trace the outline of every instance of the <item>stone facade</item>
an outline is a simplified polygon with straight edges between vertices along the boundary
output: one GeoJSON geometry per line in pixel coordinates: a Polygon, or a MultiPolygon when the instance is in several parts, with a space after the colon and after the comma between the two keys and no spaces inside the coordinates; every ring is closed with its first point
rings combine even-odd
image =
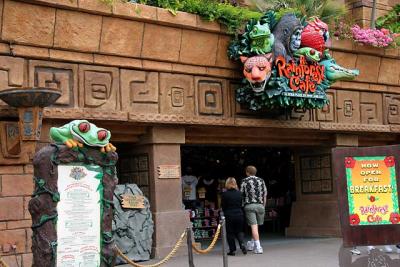
{"type": "MultiPolygon", "coordinates": [[[[362,26],[370,26],[371,20],[371,16],[373,4],[373,0],[346,0],[344,1],[352,11],[352,16],[356,23],[362,26]]],[[[398,0],[376,0],[376,18],[386,14],[391,8],[393,6],[399,3],[398,0]]]]}
{"type": "MultiPolygon", "coordinates": [[[[251,112],[235,102],[234,91],[241,76],[240,68],[227,59],[226,52],[230,38],[219,24],[203,21],[197,16],[181,12],[174,16],[164,9],[118,2],[111,7],[94,0],[32,0],[22,1],[0,0],[0,91],[9,87],[44,86],[61,90],[63,94],[51,108],[45,108],[42,136],[37,148],[49,142],[48,127],[61,125],[67,120],[83,118],[99,121],[113,132],[113,142],[136,142],[140,148],[151,156],[151,206],[155,223],[154,248],[155,255],[166,255],[189,221],[181,206],[180,184],[178,179],[159,180],[154,169],[161,164],[180,164],[180,144],[238,144],[334,147],[343,141],[363,146],[399,143],[400,122],[400,49],[385,50],[355,45],[349,41],[332,41],[331,50],[338,63],[348,68],[360,68],[360,75],[353,81],[336,82],[329,91],[330,105],[320,110],[294,110],[289,113],[272,117],[267,114],[251,112]],[[164,194],[167,186],[171,194],[164,194]]],[[[31,266],[31,221],[26,207],[33,189],[32,179],[33,171],[31,160],[26,151],[33,148],[18,140],[17,111],[0,101],[0,133],[1,137],[0,170],[0,255],[12,267],[17,259],[21,266],[31,266]],[[16,245],[16,259],[11,245],[16,245]]],[[[315,214],[306,204],[324,199],[317,195],[312,198],[300,196],[292,212],[298,215],[287,232],[294,235],[305,233],[312,235],[338,235],[339,224],[334,222],[324,230],[307,225],[307,219],[315,214]]],[[[335,209],[335,192],[326,199],[326,207],[335,209]]],[[[378,1],[382,7],[391,4],[387,1],[378,1]]],[[[355,4],[365,1],[347,1],[355,4]]],[[[360,5],[361,11],[365,11],[365,5],[360,5]]],[[[352,6],[355,14],[359,7],[352,6]]]]}

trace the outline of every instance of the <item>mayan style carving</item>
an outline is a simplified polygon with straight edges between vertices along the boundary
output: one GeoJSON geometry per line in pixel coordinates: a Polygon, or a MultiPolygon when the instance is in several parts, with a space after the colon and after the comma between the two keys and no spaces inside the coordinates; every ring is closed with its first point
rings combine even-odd
{"type": "Polygon", "coordinates": [[[337,104],[336,104],[338,120],[339,123],[360,123],[360,113],[359,109],[360,103],[360,93],[358,92],[347,91],[341,90],[339,90],[335,93],[337,93],[337,104]]]}
{"type": "Polygon", "coordinates": [[[335,120],[335,113],[336,108],[335,93],[333,92],[327,92],[327,97],[329,101],[329,104],[326,105],[321,109],[316,110],[316,119],[317,121],[321,121],[334,122],[335,120]]]}
{"type": "Polygon", "coordinates": [[[160,113],[165,113],[169,114],[173,113],[176,114],[181,112],[185,112],[187,114],[193,113],[194,107],[194,86],[193,77],[188,75],[166,74],[162,73],[160,76],[160,113]]]}
{"type": "Polygon", "coordinates": [[[12,87],[21,87],[25,85],[24,77],[23,73],[25,72],[24,67],[24,59],[22,58],[8,57],[0,57],[0,90],[12,87]]]}
{"type": "Polygon", "coordinates": [[[304,108],[294,108],[291,112],[288,117],[289,120],[308,121],[313,121],[313,110],[309,110],[304,108]]]}
{"type": "Polygon", "coordinates": [[[327,25],[317,18],[312,18],[307,24],[302,22],[293,14],[285,14],[277,21],[274,11],[269,11],[257,21],[249,21],[245,28],[245,32],[237,37],[231,44],[228,50],[228,56],[232,59],[236,60],[240,59],[244,65],[243,73],[246,79],[242,86],[236,90],[236,99],[239,103],[248,105],[250,110],[273,109],[296,107],[309,109],[314,108],[321,109],[330,102],[325,91],[337,80],[350,80],[359,74],[359,70],[350,70],[338,65],[325,48],[325,43],[329,37],[327,25]]]}
{"type": "Polygon", "coordinates": [[[392,94],[385,94],[384,96],[385,112],[384,121],[385,119],[385,124],[400,124],[400,95],[392,94]]]}
{"type": "Polygon", "coordinates": [[[29,86],[52,88],[61,91],[62,95],[56,102],[55,104],[64,106],[73,107],[78,107],[78,64],[73,64],[57,62],[53,62],[34,60],[29,60],[29,86]]]}
{"type": "Polygon", "coordinates": [[[0,138],[1,148],[2,154],[4,158],[16,158],[20,157],[21,151],[21,139],[20,141],[18,122],[13,122],[9,121],[11,122],[0,122],[0,138]]]}
{"type": "Polygon", "coordinates": [[[83,107],[94,108],[99,108],[113,110],[120,108],[119,99],[119,72],[117,68],[100,67],[88,66],[79,66],[79,92],[80,96],[79,100],[82,101],[79,105],[83,107]]]}
{"type": "Polygon", "coordinates": [[[141,112],[145,111],[153,113],[158,113],[159,91],[159,72],[153,72],[139,71],[123,69],[122,68],[120,81],[121,85],[122,105],[122,110],[126,110],[134,112],[141,112]]]}
{"type": "Polygon", "coordinates": [[[196,85],[198,93],[198,105],[200,114],[211,115],[224,115],[224,110],[223,103],[224,105],[223,92],[223,84],[224,84],[222,80],[209,80],[197,78],[196,81],[196,85]]]}

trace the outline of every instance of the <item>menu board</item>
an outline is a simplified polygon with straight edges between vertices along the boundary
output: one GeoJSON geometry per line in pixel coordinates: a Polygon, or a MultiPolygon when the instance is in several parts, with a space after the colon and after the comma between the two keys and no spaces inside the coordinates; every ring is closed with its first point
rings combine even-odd
{"type": "Polygon", "coordinates": [[[399,222],[399,211],[396,180],[395,161],[395,156],[384,156],[376,157],[346,157],[345,160],[346,173],[349,210],[349,222],[351,226],[364,225],[389,224],[395,224],[399,222]]]}
{"type": "Polygon", "coordinates": [[[101,184],[101,180],[97,177],[101,173],[93,170],[97,168],[101,171],[100,166],[90,166],[90,170],[83,165],[58,165],[58,188],[60,195],[60,200],[57,206],[58,217],[57,224],[57,267],[100,267],[101,240],[100,242],[100,204],[101,184]]]}

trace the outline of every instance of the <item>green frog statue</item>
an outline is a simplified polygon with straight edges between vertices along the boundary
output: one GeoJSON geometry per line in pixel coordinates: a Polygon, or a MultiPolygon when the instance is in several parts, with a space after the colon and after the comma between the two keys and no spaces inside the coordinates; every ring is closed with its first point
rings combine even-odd
{"type": "Polygon", "coordinates": [[[116,151],[116,149],[109,141],[111,137],[111,133],[107,130],[102,128],[98,128],[96,125],[91,123],[86,120],[74,120],[60,127],[51,127],[50,132],[50,136],[53,141],[57,144],[63,144],[70,148],[83,147],[84,144],[88,146],[101,147],[100,151],[103,153],[116,151]]]}
{"type": "Polygon", "coordinates": [[[274,41],[274,36],[271,32],[270,29],[269,24],[260,24],[260,22],[258,22],[249,33],[249,36],[251,40],[251,52],[258,54],[266,54],[270,52],[271,52],[274,41]]]}

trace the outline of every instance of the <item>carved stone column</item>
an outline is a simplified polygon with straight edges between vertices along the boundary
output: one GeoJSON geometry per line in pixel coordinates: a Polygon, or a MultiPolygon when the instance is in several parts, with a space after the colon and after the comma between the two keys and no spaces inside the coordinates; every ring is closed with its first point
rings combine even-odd
{"type": "MultiPolygon", "coordinates": [[[[182,205],[181,178],[179,172],[174,171],[168,175],[160,175],[159,170],[167,168],[179,170],[181,166],[180,145],[185,143],[185,132],[184,128],[170,127],[157,127],[150,128],[146,136],[143,137],[139,147],[135,148],[136,151],[148,154],[149,162],[150,188],[150,203],[154,222],[155,230],[153,238],[153,256],[162,257],[169,253],[180,236],[189,224],[189,217],[182,205]]],[[[186,250],[180,250],[181,253],[186,250]]]]}

